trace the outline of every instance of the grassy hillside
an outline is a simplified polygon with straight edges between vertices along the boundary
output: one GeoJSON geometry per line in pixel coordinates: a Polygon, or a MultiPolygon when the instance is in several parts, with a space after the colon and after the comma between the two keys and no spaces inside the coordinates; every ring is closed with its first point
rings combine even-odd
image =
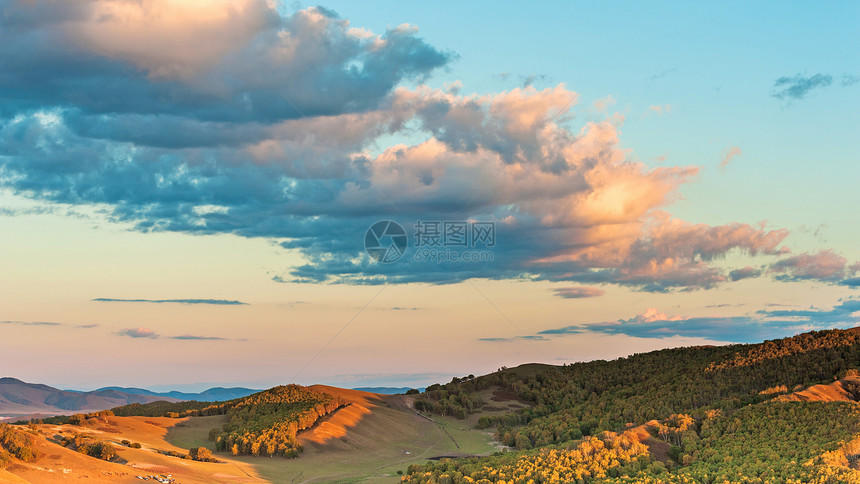
{"type": "Polygon", "coordinates": [[[227,451],[234,455],[297,457],[303,449],[296,439],[298,432],[311,427],[324,416],[348,404],[339,398],[328,393],[318,392],[296,384],[276,387],[244,397],[224,402],[156,402],[145,405],[134,404],[113,409],[114,414],[124,416],[163,416],[177,418],[189,416],[227,415],[226,422],[209,430],[208,436],[217,451],[227,451]]]}
{"type": "Polygon", "coordinates": [[[531,404],[515,412],[479,419],[480,426],[493,428],[498,439],[522,452],[469,460],[453,460],[410,468],[406,482],[547,482],[622,482],[625,476],[632,482],[642,482],[647,475],[659,482],[811,482],[839,468],[835,482],[845,482],[854,472],[848,464],[835,467],[824,464],[838,462],[854,463],[853,446],[841,457],[822,458],[853,439],[858,432],[855,379],[832,383],[860,368],[860,336],[854,331],[835,330],[810,333],[760,344],[670,349],[608,361],[587,362],[548,369],[528,375],[509,370],[429,388],[423,397],[425,409],[438,410],[441,401],[443,412],[459,402],[469,402],[487,387],[498,387],[531,404]],[[632,446],[623,442],[625,430],[649,424],[648,431],[629,438],[646,444],[647,451],[621,457],[618,449],[632,446]],[[583,447],[602,447],[600,459],[585,462],[576,457],[583,447]],[[771,401],[787,392],[829,382],[827,389],[816,387],[771,401]],[[561,474],[545,474],[532,469],[549,465],[561,474]],[[849,400],[844,402],[826,403],[820,400],[849,400]]]}

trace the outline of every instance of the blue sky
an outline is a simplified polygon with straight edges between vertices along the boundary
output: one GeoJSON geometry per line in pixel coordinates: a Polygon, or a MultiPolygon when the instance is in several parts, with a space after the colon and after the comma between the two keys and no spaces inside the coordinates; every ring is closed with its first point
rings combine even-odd
{"type": "Polygon", "coordinates": [[[0,80],[0,308],[9,376],[81,387],[109,384],[179,385],[170,368],[185,365],[200,372],[200,381],[258,385],[282,383],[284,368],[299,381],[357,385],[428,383],[429,375],[469,374],[527,361],[577,361],[681,344],[747,342],[816,328],[854,326],[858,249],[860,82],[856,3],[805,4],[545,3],[538,8],[504,3],[331,2],[318,7],[256,0],[107,2],[63,4],[1,0],[0,54],[7,72],[0,80]],[[362,246],[366,229],[377,220],[395,220],[410,231],[417,220],[494,223],[497,241],[481,262],[417,261],[414,244],[396,263],[380,264],[362,246]],[[148,356],[156,347],[167,352],[143,382],[129,381],[121,370],[92,378],[85,374],[122,355],[148,356]],[[97,354],[75,377],[48,363],[74,353],[68,342],[97,354]],[[44,365],[27,365],[21,357],[36,353],[47,359],[44,365]],[[236,355],[223,365],[207,363],[213,353],[236,355]],[[393,341],[412,341],[413,352],[394,347],[393,341]]]}

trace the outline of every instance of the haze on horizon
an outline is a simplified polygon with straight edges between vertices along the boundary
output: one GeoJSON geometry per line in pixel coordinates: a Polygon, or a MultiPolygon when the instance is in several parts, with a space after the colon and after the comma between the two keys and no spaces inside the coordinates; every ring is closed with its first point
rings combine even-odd
{"type": "Polygon", "coordinates": [[[259,388],[291,382],[346,386],[419,386],[528,362],[561,363],[622,356],[669,346],[761,341],[814,329],[856,327],[860,321],[860,221],[857,216],[860,139],[859,5],[848,1],[815,6],[736,2],[692,7],[676,1],[645,5],[549,3],[539,9],[485,2],[423,4],[330,2],[316,7],[261,0],[89,0],[80,2],[0,0],[0,374],[72,390],[114,385],[187,390],[236,385],[259,388]],[[416,260],[424,223],[492,225],[494,243],[441,246],[456,253],[472,248],[492,258],[472,262],[416,260]],[[409,243],[402,258],[382,264],[365,248],[368,227],[389,219],[404,227],[409,243]]]}

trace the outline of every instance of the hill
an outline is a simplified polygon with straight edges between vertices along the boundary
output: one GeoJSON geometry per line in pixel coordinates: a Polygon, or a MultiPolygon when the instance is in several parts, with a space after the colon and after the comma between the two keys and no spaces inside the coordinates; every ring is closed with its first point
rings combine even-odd
{"type": "Polygon", "coordinates": [[[860,482],[860,475],[853,469],[860,449],[860,423],[854,376],[860,366],[860,337],[855,329],[812,332],[759,344],[667,349],[608,361],[578,363],[537,371],[530,376],[510,368],[477,378],[455,379],[449,384],[429,386],[415,406],[437,413],[464,416],[487,407],[479,396],[489,388],[498,388],[531,405],[514,412],[479,418],[478,426],[493,429],[498,440],[520,451],[497,457],[449,460],[410,468],[405,481],[413,483],[438,482],[612,482],[860,482]],[[633,440],[646,445],[633,452],[633,440]],[[776,399],[790,389],[796,393],[776,399]]]}
{"type": "Polygon", "coordinates": [[[70,441],[73,434],[92,433],[83,443],[104,440],[117,447],[117,456],[106,462],[82,454],[73,459],[57,451],[62,469],[40,455],[32,462],[12,455],[16,446],[9,446],[6,471],[34,482],[47,482],[59,472],[103,476],[105,482],[124,479],[143,468],[183,475],[183,482],[320,482],[493,483],[497,484],[566,482],[610,484],[741,483],[860,483],[860,332],[836,330],[813,332],[757,344],[673,348],[606,361],[595,361],[557,366],[529,364],[476,377],[471,375],[427,387],[422,394],[387,395],[317,385],[310,387],[289,385],[222,402],[185,401],[132,404],[114,409],[117,415],[102,413],[65,420],[79,424],[15,426],[46,449],[70,441]],[[208,457],[207,448],[220,463],[190,461],[192,455],[208,457]],[[99,474],[79,471],[78,466],[93,466],[99,474]],[[142,443],[141,449],[129,448],[122,440],[142,443]]]}
{"type": "Polygon", "coordinates": [[[177,401],[177,399],[158,396],[144,395],[129,393],[114,389],[106,389],[88,392],[76,392],[60,390],[46,385],[27,383],[17,379],[7,377],[0,379],[0,416],[9,417],[27,416],[35,414],[52,415],[58,415],[81,412],[91,412],[133,403],[147,403],[159,400],[177,401]]]}

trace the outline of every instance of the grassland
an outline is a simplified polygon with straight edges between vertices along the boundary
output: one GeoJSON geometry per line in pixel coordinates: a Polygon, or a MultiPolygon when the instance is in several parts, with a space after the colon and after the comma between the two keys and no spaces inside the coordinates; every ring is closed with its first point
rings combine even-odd
{"type": "MultiPolygon", "coordinates": [[[[252,468],[263,478],[275,483],[343,482],[390,483],[398,481],[398,471],[404,471],[411,464],[426,462],[430,458],[444,456],[485,455],[498,450],[492,442],[492,433],[475,429],[474,422],[450,418],[421,416],[410,408],[411,398],[402,395],[386,396],[328,387],[316,387],[322,391],[336,393],[340,397],[350,401],[351,405],[337,411],[313,428],[298,435],[305,451],[298,459],[258,457],[229,457],[252,468]]],[[[207,437],[209,429],[223,423],[225,416],[187,418],[181,425],[171,427],[165,437],[169,444],[179,447],[213,446],[207,437]]]]}

